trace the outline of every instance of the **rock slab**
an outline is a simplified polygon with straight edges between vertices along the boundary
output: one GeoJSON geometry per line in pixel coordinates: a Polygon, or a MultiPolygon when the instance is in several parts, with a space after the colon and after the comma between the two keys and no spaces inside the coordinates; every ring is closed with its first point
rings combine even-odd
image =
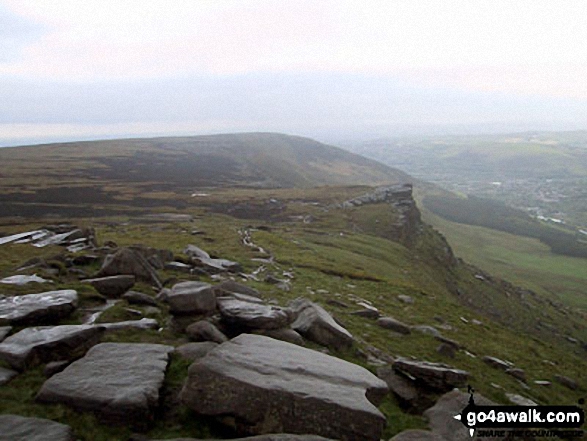
{"type": "Polygon", "coordinates": [[[71,428],[69,426],[45,419],[19,416],[17,415],[6,414],[0,416],[0,440],[21,441],[73,441],[76,439],[71,428]]]}
{"type": "Polygon", "coordinates": [[[0,325],[22,325],[55,322],[64,317],[68,316],[77,306],[78,297],[76,290],[59,290],[33,294],[22,295],[0,299],[0,325]]]}
{"type": "Polygon", "coordinates": [[[0,359],[6,361],[15,369],[22,370],[42,363],[73,358],[83,355],[89,348],[98,343],[101,336],[105,329],[101,326],[87,325],[64,325],[60,326],[47,326],[26,328],[4,340],[0,345],[0,359]]]}
{"type": "Polygon", "coordinates": [[[289,308],[283,308],[275,306],[245,301],[230,297],[221,297],[217,299],[219,310],[224,321],[230,324],[251,329],[277,329],[286,327],[290,325],[296,317],[294,312],[289,308]]]}
{"type": "Polygon", "coordinates": [[[46,403],[59,403],[68,405],[77,410],[94,412],[105,421],[116,424],[127,424],[134,428],[142,429],[148,427],[159,401],[159,391],[163,383],[170,353],[175,349],[170,346],[155,344],[129,343],[102,343],[92,348],[85,357],[73,363],[60,373],[56,374],[45,382],[37,396],[38,401],[46,403]]]}
{"type": "Polygon", "coordinates": [[[291,326],[295,330],[308,339],[324,346],[335,349],[341,349],[350,347],[354,340],[352,335],[335,321],[331,315],[320,306],[306,299],[301,298],[293,301],[290,306],[297,314],[297,318],[291,326]]]}
{"type": "Polygon", "coordinates": [[[243,334],[219,346],[191,365],[180,398],[189,407],[202,415],[233,416],[238,431],[250,434],[284,433],[301,434],[313,434],[341,440],[379,440],[385,424],[385,418],[376,407],[387,393],[387,387],[385,383],[363,368],[337,358],[292,344],[257,335],[243,334]]]}
{"type": "Polygon", "coordinates": [[[170,292],[167,292],[165,300],[169,305],[171,314],[189,314],[208,313],[213,312],[216,308],[216,297],[211,285],[204,282],[188,281],[179,283],[173,286],[170,292]]]}
{"type": "Polygon", "coordinates": [[[422,387],[428,388],[439,391],[447,391],[457,387],[461,387],[465,385],[470,374],[466,371],[453,368],[444,364],[410,360],[406,359],[398,359],[393,363],[393,368],[415,378],[417,383],[422,387]]]}

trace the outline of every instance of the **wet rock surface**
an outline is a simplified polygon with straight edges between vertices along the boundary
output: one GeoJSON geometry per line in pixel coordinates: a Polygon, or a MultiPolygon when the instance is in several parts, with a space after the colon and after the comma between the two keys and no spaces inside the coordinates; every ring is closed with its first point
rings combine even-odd
{"type": "Polygon", "coordinates": [[[310,433],[342,440],[379,440],[386,420],[374,405],[380,403],[387,391],[385,383],[361,367],[324,354],[263,336],[243,334],[217,347],[191,366],[180,396],[185,404],[197,412],[207,415],[230,415],[235,418],[236,426],[240,431],[251,434],[278,433],[282,432],[304,434],[310,433]]]}
{"type": "Polygon", "coordinates": [[[35,324],[56,322],[72,313],[77,306],[78,298],[76,290],[60,290],[58,291],[52,291],[36,294],[19,295],[19,296],[0,298],[0,325],[10,324],[19,325],[35,324]]]}
{"type": "Polygon", "coordinates": [[[165,372],[173,347],[159,344],[125,343],[102,343],[92,348],[85,357],[71,364],[63,371],[53,376],[45,382],[37,397],[38,402],[65,404],[78,410],[94,412],[104,420],[117,424],[127,424],[139,428],[146,428],[159,402],[159,391],[163,383],[165,372]]]}

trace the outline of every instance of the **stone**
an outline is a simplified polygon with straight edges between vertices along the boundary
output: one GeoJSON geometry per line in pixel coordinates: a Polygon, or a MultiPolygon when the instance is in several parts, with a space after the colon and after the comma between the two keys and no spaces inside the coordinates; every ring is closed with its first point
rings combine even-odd
{"type": "Polygon", "coordinates": [[[378,441],[385,425],[385,418],[376,407],[388,392],[384,382],[360,366],[305,348],[259,335],[242,334],[237,337],[220,345],[190,366],[187,379],[180,394],[181,401],[190,408],[200,414],[212,416],[232,417],[239,431],[251,434],[285,433],[298,434],[313,434],[341,440],[353,440],[378,441]]]}
{"type": "Polygon", "coordinates": [[[441,336],[435,336],[435,339],[441,342],[454,347],[457,351],[458,350],[462,348],[462,345],[456,341],[440,335],[441,336]]]}
{"type": "Polygon", "coordinates": [[[442,336],[439,330],[432,326],[428,325],[417,325],[411,327],[411,330],[436,337],[442,336]]]}
{"type": "Polygon", "coordinates": [[[4,325],[9,324],[13,325],[44,324],[54,323],[71,314],[77,306],[78,298],[76,290],[60,290],[40,293],[1,298],[0,301],[0,325],[4,325]]]}
{"type": "Polygon", "coordinates": [[[246,285],[230,280],[226,280],[215,286],[214,288],[218,297],[226,296],[230,293],[231,294],[235,293],[239,294],[243,294],[248,296],[260,298],[261,296],[259,291],[246,285]]]}
{"type": "Polygon", "coordinates": [[[63,371],[49,378],[43,385],[37,396],[38,402],[65,404],[79,411],[91,411],[107,423],[126,425],[139,429],[147,428],[159,403],[159,391],[163,384],[166,370],[173,347],[159,344],[133,343],[102,343],[89,350],[85,357],[72,363],[63,371]]]}
{"type": "Polygon", "coordinates": [[[174,262],[169,262],[164,265],[165,270],[176,271],[186,273],[190,273],[192,268],[190,265],[181,262],[177,262],[173,261],[174,262]]]}
{"type": "Polygon", "coordinates": [[[448,441],[438,434],[430,431],[422,430],[407,430],[398,434],[388,441],[448,441]]]}
{"type": "Polygon", "coordinates": [[[303,337],[296,331],[290,328],[283,328],[281,329],[259,330],[254,331],[255,334],[263,335],[268,337],[287,342],[301,346],[304,346],[305,344],[303,337]]]}
{"type": "Polygon", "coordinates": [[[0,366],[0,386],[5,384],[7,383],[13,378],[19,374],[15,371],[10,369],[5,368],[0,366]]]}
{"type": "Polygon", "coordinates": [[[174,352],[178,354],[183,358],[191,361],[195,361],[203,357],[213,349],[219,344],[211,341],[205,341],[203,342],[194,342],[185,344],[180,346],[176,348],[174,352]]]}
{"type": "Polygon", "coordinates": [[[383,328],[388,329],[401,334],[407,335],[411,333],[410,327],[407,325],[391,317],[382,317],[377,320],[378,325],[383,328]]]}
{"type": "MultiPolygon", "coordinates": [[[[469,404],[469,397],[471,396],[456,389],[441,396],[438,400],[435,405],[425,411],[424,416],[428,420],[431,431],[442,437],[445,441],[468,441],[472,440],[466,427],[459,421],[452,418],[456,415],[460,414],[465,407],[469,404]]],[[[486,406],[494,406],[497,404],[476,393],[474,397],[475,404],[486,406]]],[[[493,437],[492,440],[505,440],[505,437],[493,437]]]]}
{"type": "Polygon", "coordinates": [[[520,368],[509,368],[505,370],[506,373],[522,381],[526,381],[526,375],[524,370],[520,368]]]}
{"type": "Polygon", "coordinates": [[[43,372],[46,377],[50,377],[62,371],[70,364],[70,360],[62,360],[58,361],[48,362],[43,371],[43,372]]]}
{"type": "Polygon", "coordinates": [[[378,310],[370,308],[366,308],[364,309],[350,312],[351,315],[354,315],[370,319],[378,319],[381,315],[378,310]]]}
{"type": "Polygon", "coordinates": [[[414,303],[414,299],[410,296],[406,295],[398,295],[397,298],[402,302],[406,304],[412,304],[414,303]]]}
{"type": "Polygon", "coordinates": [[[211,342],[222,343],[227,341],[227,337],[213,324],[205,320],[203,320],[193,323],[186,328],[186,333],[191,340],[197,342],[211,342]]]}
{"type": "Polygon", "coordinates": [[[546,380],[536,380],[535,379],[534,384],[547,387],[550,386],[551,386],[551,382],[546,380]]]}
{"type": "Polygon", "coordinates": [[[377,369],[377,376],[385,382],[390,390],[397,399],[401,407],[406,411],[412,413],[420,413],[429,407],[434,404],[434,399],[430,394],[418,387],[415,381],[395,371],[391,366],[387,365],[377,369]]]}
{"type": "Polygon", "coordinates": [[[251,329],[278,329],[288,326],[292,323],[296,316],[292,309],[240,300],[230,297],[220,297],[217,300],[219,310],[223,321],[231,325],[251,329]]]}
{"type": "Polygon", "coordinates": [[[71,428],[66,425],[45,419],[29,417],[24,417],[16,415],[6,414],[0,416],[0,436],[2,440],[19,441],[75,441],[76,439],[71,428]]]}
{"type": "Polygon", "coordinates": [[[495,357],[489,356],[484,356],[482,359],[485,363],[494,368],[504,370],[504,371],[511,368],[512,364],[495,357]]]}
{"type": "Polygon", "coordinates": [[[11,326],[1,326],[0,329],[0,342],[2,342],[10,332],[11,332],[12,328],[11,326]]]}
{"type": "Polygon", "coordinates": [[[576,381],[569,377],[561,375],[555,374],[554,377],[555,380],[564,386],[572,390],[577,390],[579,389],[579,385],[576,381]]]}
{"type": "Polygon", "coordinates": [[[129,304],[157,306],[157,303],[154,298],[146,294],[134,291],[129,291],[122,295],[122,299],[126,300],[129,304]]]}
{"type": "Polygon", "coordinates": [[[155,270],[141,254],[135,250],[128,248],[121,248],[115,254],[111,254],[106,257],[103,264],[96,277],[104,277],[118,275],[133,275],[139,281],[148,283],[160,289],[162,288],[161,282],[155,270]]]}
{"type": "Polygon", "coordinates": [[[299,298],[290,303],[290,306],[297,315],[297,319],[292,323],[291,327],[307,339],[324,346],[337,350],[351,347],[354,340],[353,336],[344,328],[337,323],[330,314],[320,306],[304,298],[299,298]]]}
{"type": "Polygon", "coordinates": [[[15,369],[22,370],[40,364],[58,360],[71,359],[83,355],[89,348],[98,343],[101,336],[105,330],[104,326],[86,325],[63,325],[61,326],[47,326],[26,328],[4,340],[0,345],[0,359],[6,361],[15,369]]]}
{"type": "Polygon", "coordinates": [[[537,406],[538,404],[532,400],[529,399],[525,397],[515,394],[510,393],[506,393],[506,396],[511,403],[521,406],[537,406]]]}
{"type": "Polygon", "coordinates": [[[23,285],[30,283],[46,283],[51,281],[40,277],[35,274],[31,275],[16,275],[1,279],[0,283],[6,284],[23,285]]]}
{"type": "Polygon", "coordinates": [[[90,254],[85,254],[83,255],[75,256],[72,261],[73,265],[79,266],[83,266],[90,265],[99,261],[100,257],[96,255],[90,254]]]}
{"type": "Polygon", "coordinates": [[[157,320],[150,318],[143,318],[139,320],[133,320],[117,322],[109,323],[100,323],[98,326],[105,328],[106,331],[116,331],[126,329],[136,329],[143,330],[154,329],[158,329],[159,327],[157,320]]]}
{"type": "Polygon", "coordinates": [[[470,375],[469,373],[463,370],[456,369],[443,364],[427,362],[428,361],[417,361],[400,358],[393,363],[394,369],[414,377],[418,383],[424,387],[440,391],[447,391],[465,385],[470,375]]]}
{"type": "Polygon", "coordinates": [[[453,358],[455,357],[457,349],[452,345],[445,343],[441,343],[436,349],[436,351],[444,357],[453,358]]]}
{"type": "Polygon", "coordinates": [[[91,284],[99,293],[111,298],[115,298],[120,296],[134,286],[136,280],[134,276],[130,275],[114,275],[116,276],[111,276],[84,280],[83,282],[91,284]]]}
{"type": "Polygon", "coordinates": [[[209,254],[203,250],[193,245],[188,245],[184,251],[184,253],[190,257],[194,263],[204,268],[208,271],[213,273],[224,272],[230,272],[237,273],[242,271],[242,267],[239,263],[224,259],[219,259],[211,258],[209,254]]]}
{"type": "Polygon", "coordinates": [[[216,297],[211,285],[207,283],[194,281],[189,281],[176,284],[172,287],[171,291],[167,293],[165,300],[169,305],[171,314],[203,314],[210,313],[216,310],[216,297]]]}

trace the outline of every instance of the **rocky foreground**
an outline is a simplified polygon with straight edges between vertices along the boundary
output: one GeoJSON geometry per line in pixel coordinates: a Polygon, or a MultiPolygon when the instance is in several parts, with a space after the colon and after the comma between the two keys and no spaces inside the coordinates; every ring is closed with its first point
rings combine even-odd
{"type": "MultiPolygon", "coordinates": [[[[243,269],[238,263],[214,257],[192,244],[184,250],[188,260],[178,261],[171,252],[143,247],[121,248],[114,246],[98,247],[91,231],[53,232],[45,229],[12,238],[43,245],[47,242],[73,248],[77,254],[67,269],[108,299],[168,311],[171,317],[165,324],[149,318],[109,323],[95,323],[96,315],[87,318],[84,324],[60,324],[78,310],[79,299],[76,290],[56,290],[0,298],[0,357],[10,368],[0,368],[0,387],[23,372],[43,364],[47,380],[37,392],[36,401],[43,404],[61,404],[81,412],[92,412],[105,424],[129,427],[138,432],[145,432],[157,417],[162,398],[162,389],[172,353],[192,362],[177,401],[200,415],[216,419],[248,439],[257,441],[380,440],[386,424],[390,424],[377,407],[390,392],[408,412],[426,415],[430,430],[413,430],[396,435],[393,440],[469,440],[466,429],[451,418],[467,404],[468,395],[453,389],[465,386],[470,373],[444,364],[392,357],[375,351],[366,358],[380,367],[376,376],[365,368],[328,354],[353,350],[357,339],[320,305],[300,297],[284,307],[265,301],[257,290],[230,279],[243,269]],[[144,343],[100,343],[105,334],[122,329],[142,330],[159,329],[169,327],[192,341],[178,346],[144,343]],[[165,267],[186,273],[191,278],[223,274],[223,281],[215,284],[194,280],[179,281],[164,289],[156,270],[165,267]],[[149,284],[159,292],[156,298],[133,290],[137,282],[149,284]],[[99,261],[100,269],[94,274],[86,274],[84,267],[99,261]]],[[[76,434],[66,425],[43,419],[4,414],[0,416],[0,439],[21,440],[76,440],[76,434]]],[[[447,355],[463,349],[458,343],[445,338],[432,326],[411,327],[391,317],[382,317],[377,309],[365,303],[356,313],[372,319],[379,326],[401,336],[416,332],[433,333],[447,355]]],[[[28,266],[42,268],[43,261],[28,262],[28,266]]],[[[287,280],[276,279],[275,283],[287,289],[287,280]]],[[[501,359],[487,360],[498,367],[501,359]]]]}

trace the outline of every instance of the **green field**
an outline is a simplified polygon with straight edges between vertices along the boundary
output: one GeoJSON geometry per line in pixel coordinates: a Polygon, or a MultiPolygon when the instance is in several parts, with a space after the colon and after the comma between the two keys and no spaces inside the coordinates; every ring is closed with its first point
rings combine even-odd
{"type": "Polygon", "coordinates": [[[553,254],[548,247],[538,240],[506,233],[487,228],[450,222],[423,209],[423,219],[441,232],[448,240],[457,256],[493,274],[516,284],[555,298],[566,304],[587,309],[587,259],[570,257],[553,254]]]}

